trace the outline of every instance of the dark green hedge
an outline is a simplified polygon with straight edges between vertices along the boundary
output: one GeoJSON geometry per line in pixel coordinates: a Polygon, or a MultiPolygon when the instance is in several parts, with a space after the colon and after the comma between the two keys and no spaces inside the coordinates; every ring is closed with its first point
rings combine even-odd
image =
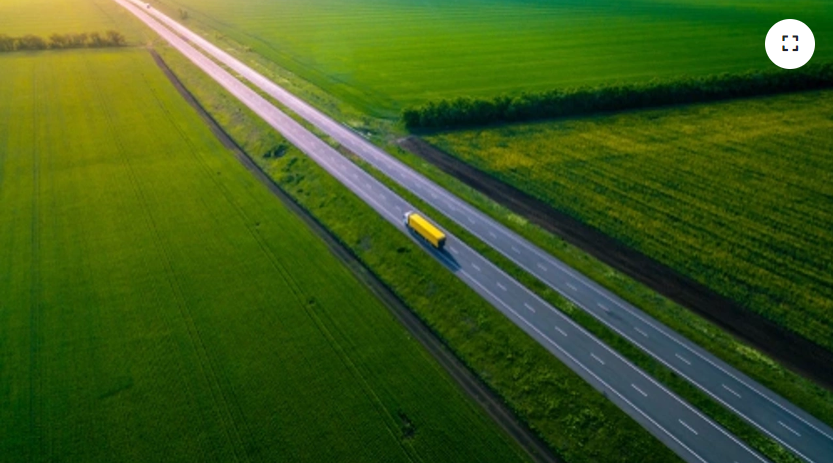
{"type": "Polygon", "coordinates": [[[795,70],[783,70],[753,71],[736,74],[727,73],[702,77],[686,77],[670,80],[654,80],[650,82],[564,89],[535,93],[525,93],[515,96],[504,95],[489,99],[481,99],[464,97],[428,103],[418,107],[406,108],[402,114],[403,123],[410,129],[445,129],[549,118],[583,115],[602,112],[721,100],[727,99],[824,88],[833,86],[833,62],[808,65],[795,70]]]}
{"type": "Polygon", "coordinates": [[[60,49],[79,48],[117,47],[126,45],[126,39],[119,31],[109,30],[102,34],[98,32],[84,33],[53,34],[47,39],[37,36],[31,34],[20,37],[11,37],[6,35],[0,34],[0,52],[8,52],[26,50],[60,49]]]}

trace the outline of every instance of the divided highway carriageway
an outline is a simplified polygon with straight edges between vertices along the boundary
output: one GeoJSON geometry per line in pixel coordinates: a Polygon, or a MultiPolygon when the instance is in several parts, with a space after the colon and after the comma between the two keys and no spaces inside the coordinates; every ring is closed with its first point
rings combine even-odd
{"type": "MultiPolygon", "coordinates": [[[[826,425],[645,314],[408,167],[346,127],[328,117],[173,20],[141,2],[115,0],[132,12],[309,156],[403,232],[408,233],[402,222],[403,212],[416,209],[183,40],[183,38],[235,72],[350,150],[587,312],[805,460],[814,463],[833,462],[833,431],[826,425]]],[[[424,248],[514,322],[689,462],[766,461],[760,456],[649,377],[449,233],[445,252],[424,248]]]]}

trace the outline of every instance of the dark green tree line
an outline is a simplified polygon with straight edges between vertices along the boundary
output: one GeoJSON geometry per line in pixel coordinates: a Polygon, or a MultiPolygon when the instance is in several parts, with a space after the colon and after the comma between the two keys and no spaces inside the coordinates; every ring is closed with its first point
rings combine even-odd
{"type": "Polygon", "coordinates": [[[688,77],[639,83],[560,89],[537,93],[524,93],[515,96],[503,95],[488,99],[463,97],[427,103],[421,106],[404,109],[402,116],[404,124],[410,129],[429,129],[454,128],[551,118],[583,115],[604,112],[711,101],[824,88],[833,86],[833,62],[806,66],[796,70],[752,71],[734,74],[727,73],[702,77],[688,77]]]}
{"type": "Polygon", "coordinates": [[[127,42],[123,34],[114,30],[108,30],[102,34],[98,32],[82,33],[52,34],[46,39],[30,34],[20,37],[12,37],[0,33],[0,52],[6,52],[30,50],[61,49],[82,48],[115,47],[125,46],[127,42]]]}

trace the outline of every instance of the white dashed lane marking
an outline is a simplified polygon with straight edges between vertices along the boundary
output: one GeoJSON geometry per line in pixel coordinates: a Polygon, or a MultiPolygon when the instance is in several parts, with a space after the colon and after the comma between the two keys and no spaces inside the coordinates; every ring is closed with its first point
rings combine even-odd
{"type": "Polygon", "coordinates": [[[741,395],[724,384],[722,384],[722,387],[734,395],[739,398],[741,398],[741,395]]]}
{"type": "Polygon", "coordinates": [[[691,432],[695,434],[695,435],[699,435],[693,428],[683,421],[684,420],[679,419],[678,421],[686,428],[691,432]]]}
{"type": "Polygon", "coordinates": [[[778,421],[778,424],[785,428],[792,433],[799,437],[801,437],[801,434],[800,434],[796,431],[780,421],[778,421]]]}
{"type": "Polygon", "coordinates": [[[647,393],[646,393],[639,388],[639,387],[634,384],[631,384],[632,387],[641,394],[645,397],[647,397],[647,393]]]}

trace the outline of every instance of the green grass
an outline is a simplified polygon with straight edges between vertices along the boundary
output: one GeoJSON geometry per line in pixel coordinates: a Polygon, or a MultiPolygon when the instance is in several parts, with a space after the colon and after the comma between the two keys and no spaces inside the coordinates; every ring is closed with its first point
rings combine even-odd
{"type": "Polygon", "coordinates": [[[802,94],[605,117],[442,134],[428,139],[473,165],[541,199],[729,297],[744,306],[828,348],[833,350],[833,273],[828,253],[833,246],[833,222],[831,177],[833,142],[833,91],[802,94]]]}
{"type": "Polygon", "coordinates": [[[568,462],[666,462],[679,461],[676,456],[604,397],[586,383],[438,263],[426,257],[413,243],[309,159],[292,147],[282,158],[265,159],[261,155],[282,141],[264,123],[204,75],[192,72],[194,67],[175,51],[160,49],[166,60],[212,115],[270,174],[282,188],[308,210],[360,258],[365,265],[387,285],[438,334],[457,355],[568,462]]]}
{"type": "Polygon", "coordinates": [[[508,92],[530,91],[689,74],[698,75],[772,67],[762,45],[769,27],[783,18],[803,20],[814,32],[817,45],[814,59],[833,58],[830,42],[833,11],[824,0],[777,1],[737,0],[726,2],[699,0],[566,0],[460,0],[456,1],[358,0],[247,0],[232,2],[221,0],[158,0],[152,3],[173,14],[181,7],[189,12],[188,25],[213,29],[364,111],[378,116],[395,117],[404,106],[461,95],[490,96],[508,92]]]}
{"type": "Polygon", "coordinates": [[[460,390],[429,356],[311,232],[225,151],[143,50],[95,51],[91,50],[0,55],[0,237],[0,461],[216,461],[249,460],[361,461],[520,460],[519,451],[460,390]],[[409,421],[416,433],[406,436],[409,421]]]}

